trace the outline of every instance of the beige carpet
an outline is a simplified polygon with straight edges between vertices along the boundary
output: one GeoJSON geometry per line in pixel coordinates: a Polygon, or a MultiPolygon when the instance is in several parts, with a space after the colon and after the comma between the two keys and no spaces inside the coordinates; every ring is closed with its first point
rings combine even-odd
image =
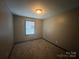
{"type": "Polygon", "coordinates": [[[59,57],[56,56],[60,54],[60,53],[64,53],[65,52],[60,49],[56,47],[45,41],[41,39],[37,40],[36,40],[23,43],[19,44],[16,45],[13,51],[10,59],[63,59],[59,57]]]}

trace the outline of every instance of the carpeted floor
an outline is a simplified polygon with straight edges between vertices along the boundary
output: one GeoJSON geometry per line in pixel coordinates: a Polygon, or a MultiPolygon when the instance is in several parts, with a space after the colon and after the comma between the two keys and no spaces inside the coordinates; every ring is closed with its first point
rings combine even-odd
{"type": "Polygon", "coordinates": [[[37,40],[35,40],[26,42],[19,44],[16,45],[12,52],[10,59],[61,59],[63,58],[57,56],[60,54],[66,53],[65,52],[58,48],[45,41],[41,39],[37,40]]]}

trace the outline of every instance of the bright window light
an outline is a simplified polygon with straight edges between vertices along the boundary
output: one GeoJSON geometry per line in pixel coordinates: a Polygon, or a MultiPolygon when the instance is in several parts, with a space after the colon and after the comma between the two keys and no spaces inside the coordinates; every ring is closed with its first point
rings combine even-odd
{"type": "Polygon", "coordinates": [[[35,32],[35,22],[31,21],[26,21],[26,35],[34,34],[35,32]]]}

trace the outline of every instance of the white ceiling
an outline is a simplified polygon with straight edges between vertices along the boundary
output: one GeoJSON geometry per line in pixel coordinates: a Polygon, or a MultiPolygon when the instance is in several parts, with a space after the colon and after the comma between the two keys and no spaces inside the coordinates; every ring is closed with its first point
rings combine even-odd
{"type": "Polygon", "coordinates": [[[62,11],[65,11],[79,6],[79,1],[77,0],[7,0],[8,7],[10,8],[11,12],[17,15],[29,17],[38,18],[43,19],[48,18],[55,15],[56,14],[62,11]],[[46,12],[44,15],[40,16],[39,16],[34,13],[33,13],[32,9],[35,8],[41,8],[47,11],[46,12]]]}

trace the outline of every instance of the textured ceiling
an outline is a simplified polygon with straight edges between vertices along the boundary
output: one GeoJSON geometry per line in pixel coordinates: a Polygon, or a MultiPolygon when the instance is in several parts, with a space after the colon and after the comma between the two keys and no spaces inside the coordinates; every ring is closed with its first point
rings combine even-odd
{"type": "Polygon", "coordinates": [[[8,7],[10,8],[11,12],[17,15],[29,17],[38,18],[43,19],[48,18],[55,15],[56,14],[62,11],[65,11],[79,6],[79,1],[77,0],[7,0],[8,7]],[[34,13],[33,13],[32,9],[34,9],[35,8],[40,8],[45,10],[45,14],[40,16],[39,16],[34,13]]]}

